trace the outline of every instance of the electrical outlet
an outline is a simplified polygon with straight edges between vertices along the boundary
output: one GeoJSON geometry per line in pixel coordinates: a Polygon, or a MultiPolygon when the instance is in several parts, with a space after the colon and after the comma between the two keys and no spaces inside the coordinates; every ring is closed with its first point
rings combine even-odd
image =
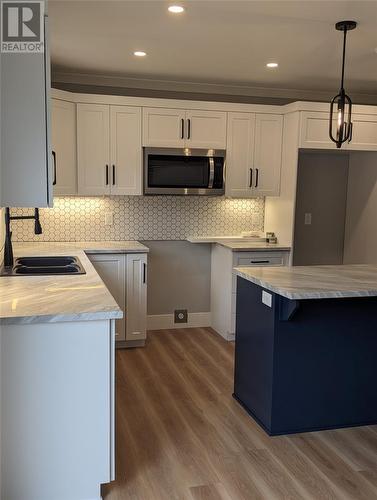
{"type": "Polygon", "coordinates": [[[187,323],[188,321],[188,313],[187,309],[184,309],[180,310],[175,310],[174,313],[174,323],[187,323]]]}
{"type": "Polygon", "coordinates": [[[113,212],[106,212],[105,215],[105,225],[108,226],[112,226],[113,224],[114,215],[113,212]]]}
{"type": "Polygon", "coordinates": [[[310,213],[305,213],[304,222],[305,225],[311,225],[312,223],[312,214],[310,213]]]}

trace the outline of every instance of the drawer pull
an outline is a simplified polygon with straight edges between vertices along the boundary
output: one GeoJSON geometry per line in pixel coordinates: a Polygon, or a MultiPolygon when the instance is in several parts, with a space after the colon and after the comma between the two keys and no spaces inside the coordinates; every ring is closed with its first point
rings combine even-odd
{"type": "Polygon", "coordinates": [[[260,263],[266,264],[271,262],[268,260],[251,260],[250,263],[255,264],[262,264],[260,263]]]}

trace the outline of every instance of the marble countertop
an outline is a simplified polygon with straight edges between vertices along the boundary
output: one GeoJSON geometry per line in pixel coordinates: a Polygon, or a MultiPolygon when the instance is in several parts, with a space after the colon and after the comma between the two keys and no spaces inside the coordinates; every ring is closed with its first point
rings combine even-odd
{"type": "Polygon", "coordinates": [[[192,243],[209,243],[218,244],[233,251],[240,251],[238,252],[247,251],[290,251],[292,247],[278,244],[268,244],[265,240],[258,238],[249,239],[244,237],[231,236],[227,237],[210,237],[204,236],[202,237],[190,237],[186,240],[192,243]]]}
{"type": "Polygon", "coordinates": [[[94,320],[122,318],[123,313],[88,259],[85,253],[123,253],[148,252],[148,248],[137,242],[124,242],[34,243],[13,243],[14,256],[67,255],[78,256],[87,273],[82,275],[48,276],[20,276],[0,277],[0,324],[19,324],[94,320]]]}
{"type": "Polygon", "coordinates": [[[233,269],[235,274],[268,290],[288,298],[297,300],[304,299],[338,298],[369,297],[377,296],[377,265],[368,265],[360,264],[357,265],[300,266],[290,267],[238,267],[233,269]]]}

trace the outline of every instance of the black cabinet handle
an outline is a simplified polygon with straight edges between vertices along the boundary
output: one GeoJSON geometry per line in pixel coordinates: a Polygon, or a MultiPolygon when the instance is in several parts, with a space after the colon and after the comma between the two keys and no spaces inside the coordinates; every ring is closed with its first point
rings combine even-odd
{"type": "Polygon", "coordinates": [[[56,185],[57,181],[57,173],[56,156],[56,152],[54,151],[52,151],[53,161],[54,174],[53,181],[53,185],[56,185]]]}
{"type": "Polygon", "coordinates": [[[143,284],[147,283],[146,282],[146,263],[143,263],[143,284]]]}
{"type": "Polygon", "coordinates": [[[268,260],[251,260],[250,263],[253,264],[266,264],[271,262],[268,260]]]}
{"type": "Polygon", "coordinates": [[[184,120],[182,117],[181,122],[181,134],[180,138],[183,139],[184,139],[184,120]]]}
{"type": "Polygon", "coordinates": [[[256,168],[256,181],[255,188],[259,187],[258,186],[259,180],[259,170],[260,169],[256,168]]]}
{"type": "Polygon", "coordinates": [[[106,164],[106,174],[105,172],[106,180],[106,185],[109,185],[109,165],[106,164]]]}
{"type": "Polygon", "coordinates": [[[252,186],[253,178],[253,170],[252,168],[248,169],[250,170],[250,175],[249,184],[249,188],[253,187],[252,186]]]}
{"type": "Polygon", "coordinates": [[[115,185],[116,183],[116,177],[115,168],[115,164],[113,164],[112,167],[112,184],[115,185]]]}
{"type": "Polygon", "coordinates": [[[188,119],[188,134],[187,138],[190,139],[191,137],[191,121],[192,120],[188,119]]]}

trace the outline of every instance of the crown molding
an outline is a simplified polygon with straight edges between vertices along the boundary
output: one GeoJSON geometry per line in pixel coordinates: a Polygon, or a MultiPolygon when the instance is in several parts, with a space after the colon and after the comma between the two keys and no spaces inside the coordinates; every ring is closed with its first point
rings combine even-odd
{"type": "MultiPolygon", "coordinates": [[[[241,102],[267,102],[273,104],[284,104],[298,100],[305,101],[328,102],[333,97],[334,91],[323,91],[295,89],[260,87],[237,84],[223,84],[190,82],[156,79],[151,79],[117,76],[113,76],[73,72],[64,72],[52,69],[52,84],[57,88],[77,92],[89,92],[139,96],[150,97],[163,97],[182,98],[195,98],[199,100],[209,100],[241,102]]],[[[359,104],[377,104],[377,95],[370,94],[352,93],[353,102],[359,104]]]]}

